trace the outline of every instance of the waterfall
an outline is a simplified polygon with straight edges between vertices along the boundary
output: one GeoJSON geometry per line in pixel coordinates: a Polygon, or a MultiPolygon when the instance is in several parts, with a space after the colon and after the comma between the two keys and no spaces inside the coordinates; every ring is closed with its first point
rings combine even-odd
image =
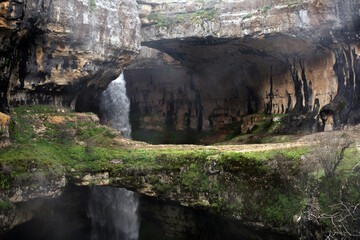
{"type": "Polygon", "coordinates": [[[137,240],[138,238],[140,225],[137,213],[138,204],[139,202],[137,194],[131,191],[125,189],[112,187],[96,187],[92,187],[91,192],[88,210],[88,214],[91,219],[92,226],[91,239],[94,240],[137,240]]]}
{"type": "Polygon", "coordinates": [[[129,118],[130,102],[127,96],[126,91],[126,85],[123,72],[116,80],[111,82],[106,90],[102,94],[100,105],[102,110],[103,115],[103,119],[107,122],[111,123],[113,128],[121,133],[123,137],[130,138],[131,134],[131,126],[129,122],[129,118]]]}

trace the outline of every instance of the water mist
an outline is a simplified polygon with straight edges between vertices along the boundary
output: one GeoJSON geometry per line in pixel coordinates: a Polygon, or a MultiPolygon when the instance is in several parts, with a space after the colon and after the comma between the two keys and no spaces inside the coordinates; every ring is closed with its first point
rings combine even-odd
{"type": "Polygon", "coordinates": [[[94,240],[137,240],[139,235],[139,229],[140,225],[137,212],[139,202],[137,194],[131,191],[125,189],[112,187],[96,187],[96,186],[91,189],[90,201],[89,203],[88,214],[91,219],[92,226],[91,239],[94,240]]]}
{"type": "Polygon", "coordinates": [[[103,118],[106,122],[110,123],[113,128],[121,133],[123,137],[130,138],[131,134],[131,126],[129,120],[130,102],[127,96],[126,91],[126,85],[123,72],[116,80],[111,82],[106,90],[102,94],[100,105],[103,114],[103,118]]]}

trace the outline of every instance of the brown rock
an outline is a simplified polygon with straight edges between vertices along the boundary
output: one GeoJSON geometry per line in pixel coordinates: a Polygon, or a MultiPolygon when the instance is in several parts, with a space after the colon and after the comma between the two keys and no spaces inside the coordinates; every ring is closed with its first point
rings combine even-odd
{"type": "Polygon", "coordinates": [[[116,79],[126,65],[130,63],[140,49],[140,23],[136,0],[122,0],[112,1],[108,0],[90,1],[44,1],[41,5],[38,0],[22,1],[7,0],[2,2],[0,8],[0,24],[2,28],[0,32],[0,51],[5,52],[0,59],[1,73],[0,86],[0,110],[8,110],[6,104],[49,104],[76,107],[77,96],[94,91],[101,92],[112,80],[116,79]]]}
{"type": "Polygon", "coordinates": [[[10,116],[7,115],[0,112],[0,148],[3,148],[9,146],[10,143],[9,138],[9,130],[10,120],[10,116]]]}

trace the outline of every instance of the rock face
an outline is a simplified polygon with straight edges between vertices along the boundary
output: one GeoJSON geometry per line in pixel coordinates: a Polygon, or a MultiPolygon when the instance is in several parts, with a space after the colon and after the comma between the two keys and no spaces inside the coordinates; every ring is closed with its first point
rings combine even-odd
{"type": "Polygon", "coordinates": [[[308,0],[293,2],[283,0],[231,1],[183,1],[147,0],[139,1],[139,10],[136,1],[116,0],[85,1],[79,0],[69,3],[65,1],[19,1],[7,0],[0,3],[0,111],[9,112],[8,105],[33,104],[48,104],[71,107],[79,111],[100,112],[98,98],[109,82],[117,77],[139,51],[141,38],[143,45],[160,50],[159,52],[145,48],[135,64],[128,68],[127,75],[129,96],[132,100],[132,126],[139,129],[170,131],[185,130],[189,133],[216,130],[227,124],[242,121],[245,115],[255,113],[290,113],[285,122],[291,125],[288,129],[311,131],[337,129],[360,121],[358,105],[358,71],[357,66],[359,47],[359,5],[357,0],[342,1],[318,0],[308,0]]]}
{"type": "Polygon", "coordinates": [[[75,107],[79,96],[78,108],[83,108],[82,103],[86,101],[91,104],[89,93],[94,97],[119,75],[125,65],[130,63],[139,50],[140,46],[140,24],[136,0],[121,0],[111,1],[107,0],[95,1],[88,1],[78,0],[70,2],[66,1],[39,1],[35,0],[23,1],[16,1],[10,0],[1,2],[0,11],[0,49],[1,91],[0,96],[1,110],[6,112],[9,105],[28,104],[42,104],[65,105],[75,107]]]}
{"type": "Polygon", "coordinates": [[[317,0],[293,2],[283,1],[174,1],[170,3],[159,0],[141,1],[141,13],[143,45],[160,50],[174,59],[159,62],[159,52],[151,55],[147,49],[136,61],[144,63],[130,66],[127,72],[128,88],[133,108],[140,116],[135,122],[140,128],[151,122],[149,129],[194,129],[201,132],[217,129],[228,123],[241,121],[244,115],[260,112],[278,114],[290,113],[285,122],[291,125],[288,129],[294,130],[317,131],[339,129],[345,125],[359,123],[357,104],[353,105],[359,95],[357,91],[357,66],[359,47],[359,6],[358,1],[337,1],[317,0]]]}
{"type": "Polygon", "coordinates": [[[8,146],[10,142],[9,141],[9,130],[10,120],[10,116],[7,115],[0,112],[0,149],[8,146]]]}
{"type": "MultiPolygon", "coordinates": [[[[159,53],[152,55],[140,54],[138,59],[126,70],[127,90],[131,100],[131,107],[132,125],[136,128],[144,128],[161,131],[167,129],[177,130],[194,129],[199,132],[217,130],[230,123],[245,121],[244,116],[249,114],[261,112],[277,114],[284,114],[296,110],[300,113],[314,110],[318,112],[320,108],[329,102],[336,96],[337,88],[336,76],[331,70],[334,60],[331,54],[319,62],[315,58],[303,64],[299,62],[294,63],[294,71],[304,68],[305,78],[309,79],[310,86],[302,86],[302,81],[295,87],[289,65],[275,66],[269,65],[264,70],[265,65],[259,66],[253,64],[246,69],[244,64],[224,64],[210,65],[195,71],[184,66],[167,55],[168,60],[159,61],[159,53]],[[313,79],[323,79],[318,81],[313,83],[313,79]],[[304,95],[303,87],[307,91],[304,95]],[[137,61],[143,63],[137,65],[137,61]],[[296,104],[299,100],[302,104],[296,104]]],[[[147,50],[143,48],[142,52],[147,50]]]]}
{"type": "MultiPolygon", "coordinates": [[[[233,1],[228,0],[222,1],[212,1],[180,0],[169,2],[165,0],[141,0],[142,9],[148,9],[151,5],[151,12],[142,11],[142,21],[143,25],[142,34],[143,40],[146,45],[153,41],[172,41],[176,39],[185,41],[197,38],[207,38],[211,37],[221,39],[249,38],[262,40],[265,36],[270,37],[278,34],[300,39],[299,42],[320,43],[326,38],[332,39],[336,36],[343,40],[349,37],[334,35],[336,31],[354,31],[358,24],[358,2],[354,0],[344,2],[339,0],[332,1],[326,0],[308,0],[293,2],[283,0],[233,1]]],[[[283,43],[277,43],[283,52],[303,54],[304,49],[307,53],[311,53],[312,49],[305,49],[303,45],[291,46],[283,43]]]]}
{"type": "MultiPolygon", "coordinates": [[[[0,193],[0,202],[2,203],[6,202],[11,203],[7,209],[1,209],[0,214],[0,233],[5,232],[20,224],[25,222],[31,220],[33,216],[35,211],[41,204],[43,198],[56,198],[60,196],[65,188],[66,182],[65,176],[58,176],[52,179],[48,176],[44,176],[40,173],[37,173],[30,177],[29,182],[20,184],[15,188],[11,188],[7,190],[2,190],[0,193]]],[[[4,171],[2,168],[2,174],[4,171]]]]}

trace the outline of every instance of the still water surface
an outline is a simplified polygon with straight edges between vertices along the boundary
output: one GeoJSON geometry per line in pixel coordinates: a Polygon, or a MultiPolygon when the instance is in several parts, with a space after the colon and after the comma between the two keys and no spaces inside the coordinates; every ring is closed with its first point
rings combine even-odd
{"type": "Polygon", "coordinates": [[[185,240],[189,239],[210,240],[223,240],[227,239],[246,240],[253,240],[267,239],[272,240],[291,239],[290,237],[277,234],[269,231],[254,229],[243,225],[235,221],[202,211],[183,207],[173,202],[166,202],[143,196],[123,189],[108,187],[95,187],[91,189],[84,187],[68,186],[64,193],[60,198],[53,200],[45,200],[35,213],[35,217],[30,221],[15,228],[0,239],[9,240],[26,240],[134,240],[185,240]]]}

